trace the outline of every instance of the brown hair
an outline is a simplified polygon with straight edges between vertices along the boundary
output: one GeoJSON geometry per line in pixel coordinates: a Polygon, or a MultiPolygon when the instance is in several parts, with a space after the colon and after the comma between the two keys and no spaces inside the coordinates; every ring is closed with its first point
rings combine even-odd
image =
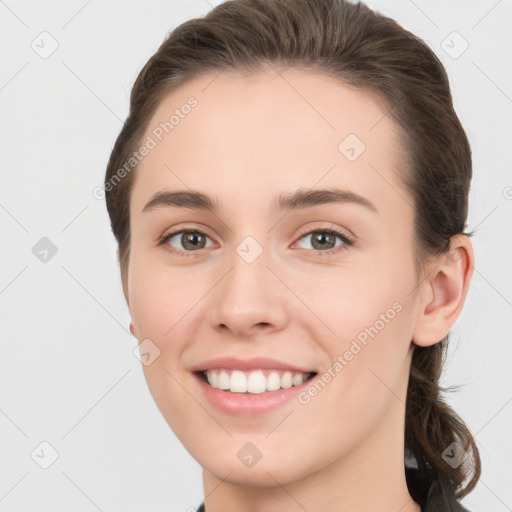
{"type": "MultiPolygon", "coordinates": [[[[377,94],[385,100],[391,116],[401,131],[404,150],[407,156],[401,179],[414,200],[415,214],[414,224],[417,268],[421,269],[429,257],[447,254],[451,237],[464,232],[468,207],[468,194],[472,172],[471,151],[466,135],[454,110],[447,75],[440,61],[425,43],[391,19],[373,11],[362,3],[352,4],[345,0],[231,0],[219,5],[202,18],[192,19],[175,28],[141,70],[131,92],[129,114],[113,148],[106,171],[106,202],[113,232],[117,240],[123,287],[126,297],[130,238],[129,202],[134,172],[123,173],[123,179],[113,181],[142,140],[150,119],[163,97],[190,79],[209,71],[230,70],[243,73],[261,70],[268,64],[310,69],[338,79],[343,83],[377,94]]],[[[405,456],[418,468],[420,477],[406,465],[406,478],[411,495],[420,505],[424,505],[430,484],[437,483],[445,497],[455,490],[457,499],[462,498],[474,488],[480,476],[481,468],[478,448],[467,426],[442,398],[439,380],[444,363],[449,336],[430,347],[414,346],[406,403],[405,456]],[[456,441],[467,455],[464,464],[454,468],[443,459],[443,452],[456,441]]]]}

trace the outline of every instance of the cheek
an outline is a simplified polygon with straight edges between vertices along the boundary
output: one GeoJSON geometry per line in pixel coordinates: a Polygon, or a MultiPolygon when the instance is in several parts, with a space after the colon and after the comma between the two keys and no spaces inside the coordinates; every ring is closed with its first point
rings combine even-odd
{"type": "MultiPolygon", "coordinates": [[[[332,271],[328,279],[319,279],[315,277],[314,282],[297,283],[297,294],[306,298],[306,304],[319,320],[329,329],[334,345],[340,344],[339,348],[344,349],[344,344],[349,340],[359,337],[363,343],[369,336],[369,329],[373,332],[372,326],[376,326],[379,332],[386,331],[398,316],[397,309],[402,302],[403,295],[395,282],[389,277],[393,273],[381,269],[378,276],[374,276],[369,272],[348,268],[341,268],[338,273],[332,271]]],[[[314,324],[319,326],[319,321],[314,324]]]]}
{"type": "Polygon", "coordinates": [[[158,355],[153,364],[143,366],[145,376],[152,393],[160,407],[164,409],[174,403],[172,410],[180,406],[175,401],[180,399],[182,379],[182,356],[188,345],[194,342],[193,330],[196,325],[197,315],[201,313],[199,299],[207,293],[207,285],[201,286],[205,281],[198,279],[198,275],[182,268],[174,269],[160,263],[154,264],[150,258],[145,258],[142,253],[134,252],[130,267],[129,284],[130,309],[133,322],[139,341],[149,339],[158,349],[158,355]]]}
{"type": "Polygon", "coordinates": [[[140,341],[148,339],[156,346],[159,352],[155,359],[149,364],[143,364],[142,367],[149,390],[155,402],[171,428],[180,438],[185,436],[186,423],[182,419],[187,417],[187,412],[191,405],[190,397],[183,390],[187,383],[183,378],[181,367],[181,356],[186,347],[187,341],[187,313],[194,302],[191,292],[184,287],[184,283],[174,279],[169,269],[153,268],[134,257],[134,264],[130,269],[129,290],[132,319],[140,341]]]}
{"type": "Polygon", "coordinates": [[[151,264],[151,258],[145,258],[135,252],[131,258],[128,285],[130,308],[133,322],[138,331],[139,337],[146,338],[164,339],[171,335],[173,327],[185,313],[184,306],[188,303],[187,296],[191,295],[190,289],[185,286],[182,278],[174,278],[172,274],[177,275],[164,266],[151,264]]]}
{"type": "Polygon", "coordinates": [[[325,369],[335,376],[327,386],[336,389],[340,399],[349,401],[355,417],[360,418],[369,413],[361,404],[371,404],[372,410],[381,409],[382,401],[393,395],[392,390],[399,395],[405,377],[404,366],[411,342],[413,321],[412,317],[411,296],[407,297],[407,285],[404,285],[404,277],[398,278],[391,267],[384,273],[381,266],[377,277],[370,272],[362,274],[346,271],[337,282],[326,283],[321,293],[317,287],[309,296],[312,301],[309,305],[329,328],[332,333],[323,339],[323,345],[329,355],[331,366],[325,369]]]}
{"type": "Polygon", "coordinates": [[[139,337],[144,338],[156,339],[163,338],[165,334],[172,326],[174,323],[168,312],[172,310],[172,298],[164,293],[161,288],[152,286],[150,280],[144,282],[139,286],[133,287],[130,291],[130,302],[131,306],[132,320],[137,330],[139,337]]]}

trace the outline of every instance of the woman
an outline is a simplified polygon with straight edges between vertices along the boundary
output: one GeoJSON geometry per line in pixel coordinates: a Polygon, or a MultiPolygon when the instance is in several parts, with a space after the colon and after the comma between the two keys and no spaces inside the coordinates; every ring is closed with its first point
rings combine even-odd
{"type": "Polygon", "coordinates": [[[458,501],[475,487],[480,474],[479,452],[466,425],[442,399],[439,381],[449,331],[461,312],[473,272],[474,257],[466,226],[471,168],[471,148],[453,107],[447,76],[441,63],[423,42],[391,20],[362,5],[339,0],[236,0],[219,5],[203,18],[189,20],[174,30],[142,69],[132,90],[130,113],[110,155],[105,184],[107,206],[118,245],[123,288],[132,319],[130,329],[139,342],[145,376],[154,400],[177,437],[202,467],[205,499],[200,512],[262,511],[464,511],[458,501]]]}

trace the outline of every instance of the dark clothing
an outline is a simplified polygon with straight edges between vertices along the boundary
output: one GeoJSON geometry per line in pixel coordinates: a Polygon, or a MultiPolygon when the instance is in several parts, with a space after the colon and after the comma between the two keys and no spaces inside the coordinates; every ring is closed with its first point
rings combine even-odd
{"type": "Polygon", "coordinates": [[[430,483],[426,474],[415,468],[405,466],[406,475],[406,479],[410,494],[415,501],[421,505],[421,512],[470,512],[467,508],[463,507],[457,500],[455,496],[455,487],[446,483],[446,493],[444,493],[438,480],[430,483]]]}
{"type": "MultiPolygon", "coordinates": [[[[422,503],[421,512],[471,512],[465,508],[456,500],[453,488],[448,492],[448,496],[444,496],[437,481],[428,486],[428,493],[424,485],[422,490],[421,488],[422,474],[416,469],[406,467],[407,479],[411,495],[418,503],[422,503]],[[415,493],[411,492],[410,482],[414,483],[414,489],[418,489],[415,493]]],[[[205,512],[204,501],[196,512],[205,512]]]]}
{"type": "Polygon", "coordinates": [[[423,512],[470,512],[468,509],[464,507],[457,501],[453,492],[449,494],[447,498],[443,497],[441,492],[439,492],[439,487],[437,483],[433,483],[430,488],[426,503],[421,510],[423,512]]]}

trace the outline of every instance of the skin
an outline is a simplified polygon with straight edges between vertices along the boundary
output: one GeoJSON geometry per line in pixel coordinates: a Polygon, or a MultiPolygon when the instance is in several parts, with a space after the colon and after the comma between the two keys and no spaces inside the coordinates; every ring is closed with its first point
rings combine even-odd
{"type": "Polygon", "coordinates": [[[462,308],[475,264],[471,243],[466,236],[453,236],[451,253],[432,262],[422,277],[415,272],[412,199],[397,177],[403,154],[396,125],[386,114],[388,108],[380,99],[319,74],[296,69],[269,69],[247,77],[228,72],[203,75],[173,91],[160,104],[148,126],[147,135],[193,95],[199,104],[139,163],[130,199],[131,245],[126,293],[132,321],[130,330],[139,342],[148,338],[160,349],[160,356],[142,369],[154,400],[173,431],[202,468],[207,512],[320,512],[421,511],[408,493],[404,471],[404,427],[406,390],[414,345],[427,346],[438,342],[450,331],[462,308]],[[403,308],[307,405],[293,400],[270,413],[247,419],[218,411],[203,396],[189,368],[212,357],[232,355],[243,359],[262,355],[325,372],[364,328],[372,325],[397,301],[403,308]],[[273,201],[277,194],[329,187],[345,188],[370,200],[378,213],[357,204],[323,204],[296,211],[276,212],[273,201]],[[219,200],[217,213],[172,207],[141,211],[156,191],[193,188],[219,200]],[[337,252],[342,239],[322,250],[313,244],[310,232],[327,227],[351,235],[354,243],[337,252]],[[180,236],[160,246],[158,238],[180,229],[207,234],[206,246],[195,250],[183,245],[180,236]],[[337,148],[349,133],[356,134],[367,149],[352,163],[337,148]],[[250,265],[236,253],[236,247],[249,235],[264,249],[261,255],[250,265]],[[253,467],[245,467],[236,454],[249,441],[263,454],[253,467]],[[173,249],[189,251],[189,257],[173,253],[173,249]]]}

